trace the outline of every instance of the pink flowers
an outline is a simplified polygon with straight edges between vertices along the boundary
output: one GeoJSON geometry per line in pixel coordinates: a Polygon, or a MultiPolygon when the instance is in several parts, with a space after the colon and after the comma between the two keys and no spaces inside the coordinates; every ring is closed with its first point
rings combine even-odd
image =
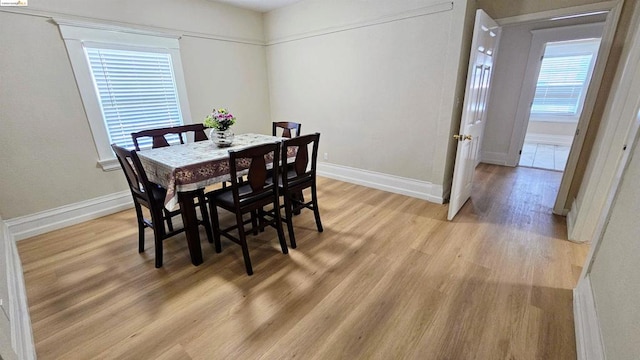
{"type": "Polygon", "coordinates": [[[206,116],[203,125],[209,128],[213,128],[220,131],[224,131],[230,128],[234,124],[236,120],[235,116],[229,113],[227,109],[223,108],[216,109],[214,108],[211,114],[206,116]]]}

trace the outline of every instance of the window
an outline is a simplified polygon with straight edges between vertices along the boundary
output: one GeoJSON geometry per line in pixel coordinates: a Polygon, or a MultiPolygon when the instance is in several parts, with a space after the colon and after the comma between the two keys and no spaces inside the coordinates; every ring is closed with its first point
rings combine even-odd
{"type": "Polygon", "coordinates": [[[573,117],[577,122],[577,116],[580,114],[593,68],[600,40],[596,39],[554,42],[547,43],[537,82],[535,94],[531,109],[532,115],[543,116],[560,116],[573,117]]]}
{"type": "Polygon", "coordinates": [[[105,170],[119,169],[119,164],[109,145],[113,143],[126,147],[133,148],[130,133],[144,129],[180,125],[191,122],[177,36],[121,27],[105,24],[85,23],[77,21],[55,19],[63,36],[98,154],[98,163],[105,170]]]}
{"type": "MultiPolygon", "coordinates": [[[[134,148],[130,133],[151,128],[175,126],[183,124],[173,73],[170,54],[150,52],[130,51],[93,47],[85,47],[103,117],[109,138],[109,142],[128,148],[134,148]]],[[[151,146],[151,138],[142,138],[139,146],[151,146]]]]}
{"type": "Polygon", "coordinates": [[[535,96],[532,109],[533,113],[545,113],[561,115],[575,115],[579,108],[579,102],[583,91],[592,57],[592,55],[579,55],[577,56],[551,57],[543,59],[537,84],[535,96]]]}

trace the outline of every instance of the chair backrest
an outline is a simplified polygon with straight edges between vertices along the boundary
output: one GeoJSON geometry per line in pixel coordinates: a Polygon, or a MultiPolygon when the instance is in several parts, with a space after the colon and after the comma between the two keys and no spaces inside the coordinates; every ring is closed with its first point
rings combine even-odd
{"type": "Polygon", "coordinates": [[[315,133],[296,137],[283,141],[281,156],[281,161],[283,165],[289,163],[288,168],[292,168],[292,171],[282,171],[283,186],[286,189],[288,185],[297,183],[301,181],[315,179],[316,171],[318,150],[320,133],[315,133]],[[288,161],[289,156],[295,151],[295,158],[293,162],[288,161]],[[309,148],[311,148],[311,154],[309,154],[309,148]],[[311,160],[311,166],[308,165],[311,160]]]}
{"type": "Polygon", "coordinates": [[[166,147],[170,145],[165,136],[173,134],[179,138],[181,144],[185,144],[185,138],[189,132],[193,132],[194,142],[208,140],[205,131],[204,124],[198,123],[196,124],[191,124],[172,127],[153,129],[145,130],[137,132],[131,134],[136,151],[140,150],[138,139],[142,137],[152,137],[152,148],[166,147]]]}
{"type": "Polygon", "coordinates": [[[278,136],[289,138],[300,136],[301,132],[301,124],[293,122],[272,122],[272,136],[278,136]],[[277,130],[282,128],[282,135],[277,135],[277,130]],[[295,135],[292,136],[292,130],[295,130],[295,135]]]}
{"type": "Polygon", "coordinates": [[[157,186],[149,181],[138,156],[135,150],[131,151],[119,146],[113,143],[111,146],[120,164],[125,175],[134,199],[137,202],[151,209],[159,209],[163,206],[151,193],[152,186],[157,186]]]}
{"type": "Polygon", "coordinates": [[[257,200],[267,198],[273,192],[277,197],[277,181],[279,174],[279,165],[278,161],[280,152],[280,142],[272,143],[254,146],[237,151],[229,150],[229,156],[230,173],[234,200],[236,207],[240,206],[244,203],[251,203],[257,200]],[[244,182],[250,186],[240,187],[238,183],[239,173],[248,168],[247,180],[244,182]],[[272,172],[268,171],[267,164],[272,164],[272,172]]]}

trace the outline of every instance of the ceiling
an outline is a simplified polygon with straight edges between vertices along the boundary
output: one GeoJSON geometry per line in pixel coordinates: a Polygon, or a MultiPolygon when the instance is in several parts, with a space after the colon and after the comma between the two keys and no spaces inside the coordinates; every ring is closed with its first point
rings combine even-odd
{"type": "Polygon", "coordinates": [[[301,1],[302,0],[213,0],[218,2],[225,3],[235,6],[252,10],[260,12],[267,12],[281,7],[301,1]]]}

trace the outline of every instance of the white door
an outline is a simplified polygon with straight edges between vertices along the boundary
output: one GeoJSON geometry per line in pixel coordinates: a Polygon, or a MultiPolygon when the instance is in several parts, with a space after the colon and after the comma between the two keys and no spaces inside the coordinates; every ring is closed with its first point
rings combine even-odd
{"type": "Polygon", "coordinates": [[[449,206],[448,219],[451,220],[470,197],[472,188],[474,170],[480,160],[480,147],[484,129],[486,114],[486,108],[493,71],[494,61],[499,40],[500,29],[496,22],[492,19],[482,10],[477,10],[468,71],[466,88],[459,134],[454,135],[454,139],[458,142],[454,170],[451,197],[449,206]]]}

